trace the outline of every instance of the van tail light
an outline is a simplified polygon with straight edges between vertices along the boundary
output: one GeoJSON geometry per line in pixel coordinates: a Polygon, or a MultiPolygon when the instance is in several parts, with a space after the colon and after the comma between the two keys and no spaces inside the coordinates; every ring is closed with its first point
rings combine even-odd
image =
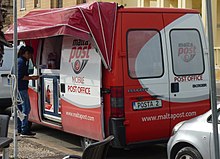
{"type": "Polygon", "coordinates": [[[124,116],[124,88],[122,87],[113,87],[109,88],[111,89],[111,117],[116,118],[123,118],[124,116]]]}

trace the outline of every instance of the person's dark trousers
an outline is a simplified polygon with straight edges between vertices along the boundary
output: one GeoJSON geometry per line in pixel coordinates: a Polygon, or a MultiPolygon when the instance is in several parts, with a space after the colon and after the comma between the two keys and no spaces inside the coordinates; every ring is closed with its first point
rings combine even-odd
{"type": "Polygon", "coordinates": [[[21,121],[18,117],[17,124],[17,129],[18,133],[26,134],[26,133],[30,132],[30,130],[28,122],[28,116],[30,112],[31,107],[30,106],[30,102],[28,94],[28,91],[26,90],[21,90],[20,92],[19,90],[22,99],[23,101],[24,102],[20,105],[18,105],[18,109],[24,114],[25,114],[25,116],[23,120],[21,121]]]}

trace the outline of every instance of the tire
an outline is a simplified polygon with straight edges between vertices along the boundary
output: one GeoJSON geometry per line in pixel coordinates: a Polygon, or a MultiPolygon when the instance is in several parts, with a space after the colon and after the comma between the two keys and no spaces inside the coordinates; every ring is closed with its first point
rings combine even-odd
{"type": "Polygon", "coordinates": [[[177,154],[176,153],[175,159],[202,159],[202,157],[198,150],[192,147],[185,147],[181,149],[180,149],[177,154]]]}
{"type": "Polygon", "coordinates": [[[95,142],[95,140],[84,137],[81,137],[81,141],[79,142],[81,142],[81,146],[84,151],[85,149],[85,148],[89,146],[91,144],[95,142]]]}

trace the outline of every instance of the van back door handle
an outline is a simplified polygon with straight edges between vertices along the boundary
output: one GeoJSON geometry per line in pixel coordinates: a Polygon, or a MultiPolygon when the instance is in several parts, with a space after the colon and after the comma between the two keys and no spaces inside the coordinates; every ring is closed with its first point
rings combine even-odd
{"type": "Polygon", "coordinates": [[[171,93],[175,93],[179,92],[179,83],[171,83],[171,93]]]}
{"type": "Polygon", "coordinates": [[[62,83],[60,85],[60,91],[61,93],[65,93],[65,85],[66,84],[62,83]]]}
{"type": "Polygon", "coordinates": [[[1,77],[6,77],[10,74],[1,74],[1,77]]]}

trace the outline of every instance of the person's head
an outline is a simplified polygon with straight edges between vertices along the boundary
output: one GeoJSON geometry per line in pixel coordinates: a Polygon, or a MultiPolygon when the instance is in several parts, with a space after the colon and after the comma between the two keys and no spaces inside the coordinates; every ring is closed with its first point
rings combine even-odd
{"type": "Polygon", "coordinates": [[[18,56],[18,57],[22,57],[21,56],[27,59],[28,61],[32,56],[34,51],[32,47],[30,46],[23,46],[19,49],[18,56]]]}
{"type": "Polygon", "coordinates": [[[18,52],[18,57],[21,57],[24,53],[25,46],[21,46],[18,52]]]}

